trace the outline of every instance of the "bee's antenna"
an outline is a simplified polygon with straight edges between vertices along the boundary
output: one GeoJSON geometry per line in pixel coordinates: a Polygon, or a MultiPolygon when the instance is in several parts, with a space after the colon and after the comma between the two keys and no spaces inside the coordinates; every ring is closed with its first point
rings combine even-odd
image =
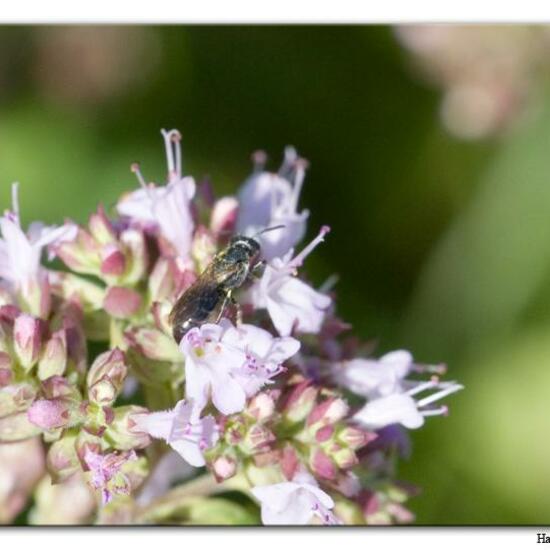
{"type": "Polygon", "coordinates": [[[255,238],[267,232],[269,232],[275,230],[281,229],[287,227],[283,224],[279,224],[281,225],[272,226],[264,229],[256,233],[253,237],[254,238],[255,238]]]}

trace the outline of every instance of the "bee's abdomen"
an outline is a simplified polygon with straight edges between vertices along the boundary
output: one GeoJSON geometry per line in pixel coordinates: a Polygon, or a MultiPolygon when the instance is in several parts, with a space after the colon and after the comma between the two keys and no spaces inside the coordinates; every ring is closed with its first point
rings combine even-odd
{"type": "Polygon", "coordinates": [[[185,334],[193,328],[198,327],[207,322],[215,322],[219,314],[225,298],[225,292],[219,288],[207,288],[195,289],[190,294],[184,293],[175,305],[171,317],[173,337],[179,343],[185,334]]]}

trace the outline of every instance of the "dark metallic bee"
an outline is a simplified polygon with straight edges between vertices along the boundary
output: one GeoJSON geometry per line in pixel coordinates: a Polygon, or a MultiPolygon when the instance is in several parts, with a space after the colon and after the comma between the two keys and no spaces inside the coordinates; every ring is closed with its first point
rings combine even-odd
{"type": "Polygon", "coordinates": [[[238,235],[231,239],[228,245],[217,254],[199,277],[177,300],[170,314],[169,319],[176,342],[180,342],[185,333],[191,329],[206,323],[217,323],[222,316],[225,309],[229,302],[237,305],[231,293],[242,286],[252,273],[264,264],[260,261],[256,261],[260,252],[260,244],[254,238],[238,235]]]}

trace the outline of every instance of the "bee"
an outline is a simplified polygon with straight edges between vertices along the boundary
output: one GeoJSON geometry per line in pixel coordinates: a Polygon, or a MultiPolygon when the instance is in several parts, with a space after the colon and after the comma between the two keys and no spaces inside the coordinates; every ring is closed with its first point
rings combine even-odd
{"type": "MultiPolygon", "coordinates": [[[[257,272],[266,262],[258,260],[261,249],[259,242],[255,238],[242,235],[236,235],[231,239],[226,247],[216,254],[212,260],[199,277],[177,300],[169,316],[169,321],[171,325],[174,339],[179,343],[183,337],[190,329],[200,326],[205,323],[218,323],[229,303],[237,306],[237,323],[240,323],[240,309],[232,294],[257,272]]],[[[261,231],[258,235],[284,226],[275,226],[261,231]]]]}

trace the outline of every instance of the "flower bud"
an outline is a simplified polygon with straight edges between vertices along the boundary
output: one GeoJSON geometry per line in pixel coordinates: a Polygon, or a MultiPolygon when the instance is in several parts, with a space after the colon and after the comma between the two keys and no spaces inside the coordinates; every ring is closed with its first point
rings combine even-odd
{"type": "Polygon", "coordinates": [[[175,275],[176,267],[172,259],[160,257],[157,261],[148,279],[148,284],[150,296],[153,301],[166,300],[170,298],[174,294],[175,286],[176,286],[175,275]]]}
{"type": "Polygon", "coordinates": [[[220,482],[225,480],[235,475],[236,471],[237,465],[236,461],[232,457],[223,455],[218,458],[214,461],[212,465],[212,469],[217,481],[220,482]]]}
{"type": "Polygon", "coordinates": [[[40,320],[26,314],[21,314],[15,319],[14,328],[14,349],[17,357],[22,367],[27,371],[31,369],[36,363],[39,357],[41,346],[42,328],[42,324],[40,320]]]}
{"type": "Polygon", "coordinates": [[[143,232],[132,228],[123,231],[120,236],[120,241],[124,248],[126,260],[126,268],[123,279],[124,284],[133,285],[142,279],[147,274],[148,262],[147,245],[143,232]]]}
{"type": "Polygon", "coordinates": [[[56,399],[50,400],[42,399],[34,402],[28,411],[28,418],[31,423],[45,430],[49,430],[67,426],[70,421],[70,413],[69,404],[65,401],[61,399],[56,399]]]}
{"type": "Polygon", "coordinates": [[[270,418],[275,413],[275,401],[271,395],[266,392],[262,392],[252,398],[247,408],[247,413],[254,417],[257,421],[262,422],[270,418]]]}
{"type": "Polygon", "coordinates": [[[287,444],[282,452],[281,461],[281,468],[287,480],[292,480],[297,471],[298,466],[299,464],[298,457],[295,450],[292,446],[287,444]]]}
{"type": "Polygon", "coordinates": [[[315,400],[318,393],[318,389],[310,385],[310,382],[306,380],[296,385],[288,397],[285,404],[283,413],[286,419],[294,423],[301,422],[309,415],[315,404],[315,400]]]}
{"type": "Polygon", "coordinates": [[[10,385],[0,388],[0,417],[4,417],[14,413],[27,410],[34,399],[36,395],[36,389],[29,383],[24,382],[22,383],[10,385]]]}
{"type": "MultiPolygon", "coordinates": [[[[96,389],[96,393],[100,394],[104,397],[112,390],[112,402],[121,390],[128,371],[125,361],[125,355],[120,349],[116,348],[103,353],[98,356],[90,368],[87,378],[88,391],[91,392],[95,385],[103,381],[109,382],[112,387],[111,389],[104,384],[96,389]]],[[[104,404],[105,399],[101,398],[96,401],[104,404]]]]}
{"type": "Polygon", "coordinates": [[[141,327],[125,332],[125,338],[132,347],[134,347],[147,358],[160,361],[173,362],[182,362],[183,358],[182,354],[178,346],[172,337],[165,334],[161,331],[145,327],[141,327]]]}
{"type": "Polygon", "coordinates": [[[307,419],[307,426],[311,426],[314,424],[319,424],[325,426],[334,424],[346,416],[349,410],[347,403],[343,399],[334,397],[325,400],[314,407],[307,419]]]}
{"type": "Polygon", "coordinates": [[[96,310],[102,307],[105,292],[104,288],[95,283],[75,274],[66,272],[52,272],[50,276],[53,292],[68,301],[76,302],[87,310],[96,310]]]}
{"type": "Polygon", "coordinates": [[[150,438],[148,434],[135,430],[135,424],[131,415],[149,412],[145,408],[138,406],[130,405],[128,406],[118,407],[114,409],[114,417],[111,423],[108,425],[103,437],[112,447],[118,450],[125,451],[135,449],[141,449],[147,447],[150,443],[150,438]]]}
{"type": "Polygon", "coordinates": [[[53,483],[60,483],[64,481],[81,469],[80,462],[76,450],[76,435],[66,433],[63,437],[51,445],[48,451],[46,461],[47,468],[53,483]]]}
{"type": "Polygon", "coordinates": [[[377,438],[378,434],[350,426],[346,426],[337,434],[337,439],[353,450],[356,450],[366,445],[377,438]]]}
{"type": "Polygon", "coordinates": [[[331,453],[331,457],[339,468],[346,469],[350,468],[357,465],[358,461],[356,456],[353,450],[348,448],[342,448],[331,453]]]}
{"type": "Polygon", "coordinates": [[[93,238],[102,245],[106,245],[116,241],[116,234],[112,224],[108,219],[105,213],[104,208],[100,205],[95,213],[90,216],[88,227],[93,238]]]}
{"type": "Polygon", "coordinates": [[[64,330],[56,331],[47,343],[42,354],[38,364],[38,376],[42,381],[55,375],[61,375],[64,373],[67,363],[67,346],[64,330]]]}
{"type": "Polygon", "coordinates": [[[337,473],[336,468],[332,460],[321,449],[317,449],[313,451],[310,461],[310,467],[317,477],[323,478],[331,480],[335,479],[337,473]]]}
{"type": "Polygon", "coordinates": [[[99,245],[91,235],[79,227],[76,237],[73,241],[65,241],[55,246],[55,252],[70,269],[78,273],[85,273],[100,276],[100,267],[99,245]]]}
{"type": "Polygon", "coordinates": [[[10,384],[13,378],[13,362],[9,354],[0,350],[0,388],[1,388],[10,384]]]}
{"type": "Polygon", "coordinates": [[[41,389],[43,394],[46,399],[52,399],[63,398],[67,400],[72,400],[80,402],[80,394],[77,387],[72,384],[66,379],[64,377],[55,375],[41,382],[41,389]]]}
{"type": "Polygon", "coordinates": [[[255,424],[249,428],[244,439],[238,447],[246,454],[252,455],[269,449],[270,443],[276,439],[273,433],[264,426],[260,424],[255,424]]]}
{"type": "Polygon", "coordinates": [[[5,443],[9,442],[20,441],[40,434],[41,430],[38,426],[30,422],[27,416],[27,412],[20,412],[1,418],[0,419],[0,443],[5,443]]]}
{"type": "Polygon", "coordinates": [[[123,253],[116,244],[107,244],[101,251],[101,261],[100,270],[102,275],[109,277],[119,277],[123,275],[126,267],[126,259],[123,253]]]}
{"type": "Polygon", "coordinates": [[[128,288],[117,286],[108,288],[103,302],[103,306],[106,311],[115,318],[124,319],[131,317],[137,313],[141,307],[142,303],[142,298],[140,294],[133,290],[128,288]]]}

